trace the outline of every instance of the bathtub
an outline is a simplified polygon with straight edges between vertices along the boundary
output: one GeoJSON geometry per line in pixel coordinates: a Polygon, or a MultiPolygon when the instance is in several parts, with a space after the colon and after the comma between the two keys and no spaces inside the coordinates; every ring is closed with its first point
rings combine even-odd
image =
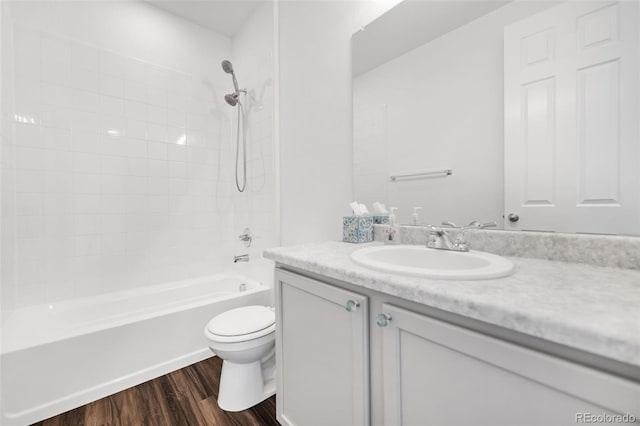
{"type": "Polygon", "coordinates": [[[39,421],[207,358],[213,355],[207,346],[203,333],[204,326],[212,317],[228,309],[251,304],[272,305],[272,292],[270,287],[233,273],[207,277],[153,286],[93,297],[66,301],[50,305],[30,307],[12,312],[2,326],[2,344],[0,356],[2,379],[2,425],[24,425],[39,421]]]}

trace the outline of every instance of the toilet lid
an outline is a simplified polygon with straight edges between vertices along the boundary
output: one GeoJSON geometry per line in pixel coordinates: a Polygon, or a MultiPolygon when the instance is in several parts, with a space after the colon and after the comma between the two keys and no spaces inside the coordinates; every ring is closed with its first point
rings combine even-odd
{"type": "Polygon", "coordinates": [[[208,322],[207,329],[210,333],[221,336],[238,336],[250,334],[263,330],[271,326],[275,323],[275,314],[273,308],[262,306],[247,306],[230,310],[218,315],[208,322]]]}

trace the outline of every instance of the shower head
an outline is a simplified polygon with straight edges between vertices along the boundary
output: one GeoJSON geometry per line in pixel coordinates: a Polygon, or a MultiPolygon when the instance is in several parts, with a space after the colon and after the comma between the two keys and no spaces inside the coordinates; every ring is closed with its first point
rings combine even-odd
{"type": "Polygon", "coordinates": [[[225,73],[231,74],[232,77],[235,90],[237,92],[239,91],[238,86],[237,80],[234,71],[233,66],[231,62],[227,60],[223,60],[221,64],[222,68],[225,73]]]}
{"type": "Polygon", "coordinates": [[[221,64],[222,65],[222,69],[227,73],[232,74],[234,73],[233,67],[231,62],[227,60],[223,60],[221,64]]]}
{"type": "Polygon", "coordinates": [[[225,101],[231,106],[234,107],[238,104],[238,96],[237,92],[233,94],[228,94],[224,96],[225,101]]]}

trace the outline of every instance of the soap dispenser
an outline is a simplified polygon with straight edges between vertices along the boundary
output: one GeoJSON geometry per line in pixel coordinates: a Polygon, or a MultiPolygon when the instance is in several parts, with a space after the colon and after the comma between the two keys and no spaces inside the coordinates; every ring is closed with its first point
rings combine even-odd
{"type": "Polygon", "coordinates": [[[414,207],[413,210],[412,219],[412,223],[415,227],[416,226],[420,225],[419,216],[419,211],[422,210],[422,207],[414,207]]]}
{"type": "Polygon", "coordinates": [[[390,207],[389,212],[390,210],[389,219],[389,224],[386,232],[387,234],[387,238],[385,242],[392,242],[396,240],[399,235],[399,226],[398,226],[395,212],[399,209],[396,207],[390,207]]]}

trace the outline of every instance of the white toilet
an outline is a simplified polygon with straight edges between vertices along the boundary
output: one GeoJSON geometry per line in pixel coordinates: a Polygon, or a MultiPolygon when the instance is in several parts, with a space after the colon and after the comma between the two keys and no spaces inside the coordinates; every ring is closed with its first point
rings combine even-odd
{"type": "Polygon", "coordinates": [[[264,306],[246,306],[224,312],[211,319],[205,328],[205,333],[210,349],[223,360],[218,399],[219,407],[227,411],[240,411],[251,407],[275,394],[275,313],[273,308],[264,306]]]}

